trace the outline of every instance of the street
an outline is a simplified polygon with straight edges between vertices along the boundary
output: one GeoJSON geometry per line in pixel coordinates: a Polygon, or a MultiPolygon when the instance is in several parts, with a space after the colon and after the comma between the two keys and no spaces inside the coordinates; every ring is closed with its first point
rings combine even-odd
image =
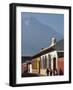
{"type": "Polygon", "coordinates": [[[30,73],[24,73],[23,72],[22,77],[33,77],[40,76],[38,74],[30,73]]]}

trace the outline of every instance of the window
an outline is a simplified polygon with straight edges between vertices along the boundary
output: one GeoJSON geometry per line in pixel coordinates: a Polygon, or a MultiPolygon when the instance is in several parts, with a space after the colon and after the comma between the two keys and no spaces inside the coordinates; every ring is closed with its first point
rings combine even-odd
{"type": "Polygon", "coordinates": [[[44,66],[44,56],[41,56],[41,67],[43,70],[44,66]]]}
{"type": "Polygon", "coordinates": [[[51,55],[48,55],[48,61],[49,59],[48,66],[50,70],[51,68],[51,55]]]}
{"type": "Polygon", "coordinates": [[[44,61],[44,69],[48,68],[47,67],[47,56],[45,54],[44,61]]]}
{"type": "Polygon", "coordinates": [[[42,69],[46,69],[47,67],[47,56],[45,55],[46,56],[42,56],[41,59],[41,67],[42,69]]]}
{"type": "Polygon", "coordinates": [[[54,56],[53,61],[53,70],[56,70],[56,58],[54,56]]]}

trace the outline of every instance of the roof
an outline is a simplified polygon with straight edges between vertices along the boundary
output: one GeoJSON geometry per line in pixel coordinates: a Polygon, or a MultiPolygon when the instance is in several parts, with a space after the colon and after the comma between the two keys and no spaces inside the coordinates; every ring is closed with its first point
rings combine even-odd
{"type": "Polygon", "coordinates": [[[49,52],[51,52],[55,50],[55,46],[51,46],[49,49],[49,47],[45,49],[42,50],[38,53],[33,56],[32,55],[32,59],[37,57],[41,57],[40,56],[45,54],[49,52]]]}
{"type": "Polygon", "coordinates": [[[56,50],[58,54],[58,57],[64,56],[64,39],[61,40],[57,42],[56,43],[55,45],[51,46],[48,47],[43,49],[38,53],[32,56],[23,56],[22,59],[22,63],[28,61],[30,62],[33,58],[41,57],[40,56],[45,54],[56,50]]]}
{"type": "Polygon", "coordinates": [[[55,45],[51,46],[48,47],[43,49],[38,53],[35,55],[31,57],[34,58],[35,58],[45,54],[56,50],[59,54],[60,52],[63,53],[61,52],[62,50],[64,54],[64,39],[63,39],[57,42],[56,43],[55,45]]]}

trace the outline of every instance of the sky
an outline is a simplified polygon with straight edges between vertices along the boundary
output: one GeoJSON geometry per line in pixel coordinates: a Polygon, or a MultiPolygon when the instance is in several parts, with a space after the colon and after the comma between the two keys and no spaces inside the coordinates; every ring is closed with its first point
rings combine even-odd
{"type": "Polygon", "coordinates": [[[39,52],[41,48],[45,47],[44,48],[48,47],[48,46],[50,43],[50,38],[54,35],[58,40],[63,38],[64,34],[64,16],[63,14],[59,14],[43,13],[36,13],[22,12],[21,15],[21,55],[24,56],[31,56],[39,52]]]}

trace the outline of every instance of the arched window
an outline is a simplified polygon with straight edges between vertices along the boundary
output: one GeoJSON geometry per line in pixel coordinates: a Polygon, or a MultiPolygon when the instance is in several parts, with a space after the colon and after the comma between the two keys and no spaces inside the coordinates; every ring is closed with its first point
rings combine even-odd
{"type": "Polygon", "coordinates": [[[44,67],[44,56],[41,56],[41,61],[40,66],[41,64],[41,69],[45,68],[44,67]]]}
{"type": "Polygon", "coordinates": [[[51,68],[51,55],[49,53],[48,58],[48,66],[50,70],[51,68]]]}
{"type": "Polygon", "coordinates": [[[44,61],[44,69],[48,68],[47,67],[47,56],[45,54],[44,61]]]}
{"type": "Polygon", "coordinates": [[[54,57],[53,60],[53,70],[56,70],[56,57],[54,57]]]}
{"type": "Polygon", "coordinates": [[[46,69],[47,67],[47,56],[45,55],[46,56],[42,56],[41,59],[41,67],[42,69],[46,69]]]}

